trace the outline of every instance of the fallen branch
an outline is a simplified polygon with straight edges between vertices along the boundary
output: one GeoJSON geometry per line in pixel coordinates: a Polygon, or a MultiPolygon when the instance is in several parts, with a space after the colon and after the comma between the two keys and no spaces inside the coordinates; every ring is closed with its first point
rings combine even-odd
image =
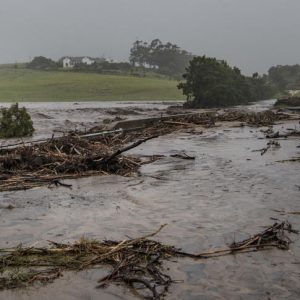
{"type": "Polygon", "coordinates": [[[72,184],[67,184],[63,183],[60,181],[56,179],[54,180],[52,180],[49,185],[49,186],[54,185],[57,187],[60,186],[68,188],[71,188],[72,186],[72,184]]]}
{"type": "Polygon", "coordinates": [[[64,244],[51,241],[52,247],[46,248],[31,247],[27,248],[20,247],[5,249],[0,249],[1,256],[0,275],[0,289],[9,289],[28,286],[36,282],[49,283],[61,276],[63,271],[71,271],[94,268],[100,265],[108,265],[113,268],[109,274],[98,280],[98,287],[102,288],[113,282],[120,283],[130,286],[144,298],[149,298],[149,291],[152,299],[161,299],[165,294],[173,281],[169,275],[163,272],[162,262],[173,257],[187,257],[195,259],[204,259],[219,256],[265,250],[276,248],[284,250],[288,250],[291,241],[285,233],[298,233],[288,222],[276,223],[265,230],[243,241],[234,243],[227,248],[210,250],[198,254],[188,253],[172,246],[168,246],[150,239],[159,233],[167,225],[162,225],[156,232],[138,238],[121,241],[100,241],[82,239],[72,244],[64,244]],[[15,277],[13,271],[18,268],[23,271],[15,277]]]}
{"type": "Polygon", "coordinates": [[[139,146],[141,144],[147,141],[158,137],[158,135],[154,136],[148,137],[140,140],[130,145],[118,150],[112,154],[107,158],[104,158],[101,162],[102,164],[106,164],[116,157],[123,153],[128,151],[139,146]]]}
{"type": "Polygon", "coordinates": [[[194,156],[190,156],[188,155],[184,152],[181,153],[183,154],[176,154],[170,155],[170,157],[183,159],[188,160],[195,160],[195,157],[194,156]]]}

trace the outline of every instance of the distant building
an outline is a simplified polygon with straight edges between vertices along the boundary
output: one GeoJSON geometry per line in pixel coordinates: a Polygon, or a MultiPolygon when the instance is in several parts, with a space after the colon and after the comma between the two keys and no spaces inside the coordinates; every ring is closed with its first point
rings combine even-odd
{"type": "Polygon", "coordinates": [[[95,61],[96,60],[90,57],[87,56],[83,57],[64,57],[59,60],[62,62],[63,68],[74,68],[76,65],[81,64],[92,65],[95,61]]]}

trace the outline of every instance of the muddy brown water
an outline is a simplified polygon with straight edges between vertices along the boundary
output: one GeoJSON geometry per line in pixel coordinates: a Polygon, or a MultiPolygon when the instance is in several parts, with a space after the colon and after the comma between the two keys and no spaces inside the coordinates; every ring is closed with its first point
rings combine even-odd
{"type": "MultiPolygon", "coordinates": [[[[122,116],[123,119],[132,119],[141,118],[147,116],[152,117],[161,115],[168,106],[176,104],[180,104],[180,101],[172,102],[152,101],[154,102],[120,102],[108,101],[106,102],[23,102],[18,105],[22,107],[26,107],[33,120],[35,131],[33,137],[20,139],[0,140],[0,145],[11,144],[16,142],[33,140],[51,137],[53,132],[57,136],[70,131],[78,130],[82,131],[87,130],[95,126],[104,126],[104,120],[110,120],[118,116],[122,116]]],[[[12,103],[0,103],[0,107],[9,107],[12,103]]]]}
{"type": "MultiPolygon", "coordinates": [[[[175,133],[152,140],[131,151],[134,154],[164,154],[165,158],[141,169],[142,177],[126,178],[115,176],[87,178],[65,181],[74,185],[71,190],[63,188],[54,189],[40,188],[24,191],[0,193],[0,247],[10,247],[20,243],[27,245],[45,245],[46,240],[73,241],[84,235],[90,238],[123,240],[126,236],[135,237],[154,231],[163,223],[169,224],[155,239],[195,253],[222,246],[260,231],[274,222],[271,218],[290,221],[296,229],[300,229],[300,216],[277,212],[300,211],[300,187],[299,163],[281,163],[277,161],[299,156],[299,138],[280,139],[281,148],[269,150],[265,155],[251,151],[265,147],[267,142],[258,128],[233,128],[227,125],[219,128],[207,129],[202,136],[183,133],[175,133]],[[194,162],[169,157],[181,151],[197,157],[194,162]],[[10,204],[15,208],[5,209],[10,204]]],[[[300,245],[299,236],[291,235],[293,242],[289,251],[274,250],[214,258],[205,260],[175,259],[165,264],[169,274],[179,282],[172,285],[166,299],[300,299],[300,245]]],[[[98,279],[110,269],[104,268],[76,273],[69,272],[50,285],[17,290],[0,292],[0,299],[14,300],[57,299],[77,300],[82,299],[139,299],[128,288],[112,285],[103,290],[95,288],[98,279]]],[[[286,122],[277,126],[281,131],[296,126],[299,130],[299,122],[286,122]]]]}

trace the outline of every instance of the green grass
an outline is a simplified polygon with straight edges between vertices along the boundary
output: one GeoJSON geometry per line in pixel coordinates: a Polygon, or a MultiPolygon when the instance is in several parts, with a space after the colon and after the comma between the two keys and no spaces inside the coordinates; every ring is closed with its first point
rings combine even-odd
{"type": "Polygon", "coordinates": [[[179,100],[184,99],[180,91],[176,88],[177,83],[175,80],[171,80],[156,78],[142,78],[130,76],[108,75],[89,73],[65,72],[59,71],[39,71],[31,70],[20,67],[15,69],[11,66],[0,66],[0,102],[23,101],[64,101],[113,100],[117,101],[124,100],[179,100]]]}

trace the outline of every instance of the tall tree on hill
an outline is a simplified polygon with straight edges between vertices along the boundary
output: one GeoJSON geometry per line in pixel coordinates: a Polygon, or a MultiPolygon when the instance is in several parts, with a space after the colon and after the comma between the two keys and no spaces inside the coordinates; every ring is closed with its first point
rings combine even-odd
{"type": "Polygon", "coordinates": [[[178,46],[169,42],[164,45],[159,39],[155,39],[149,44],[142,41],[136,41],[131,49],[130,54],[130,61],[133,66],[137,66],[148,67],[155,69],[161,73],[171,75],[175,75],[182,74],[193,56],[185,50],[183,50],[178,46]]]}

